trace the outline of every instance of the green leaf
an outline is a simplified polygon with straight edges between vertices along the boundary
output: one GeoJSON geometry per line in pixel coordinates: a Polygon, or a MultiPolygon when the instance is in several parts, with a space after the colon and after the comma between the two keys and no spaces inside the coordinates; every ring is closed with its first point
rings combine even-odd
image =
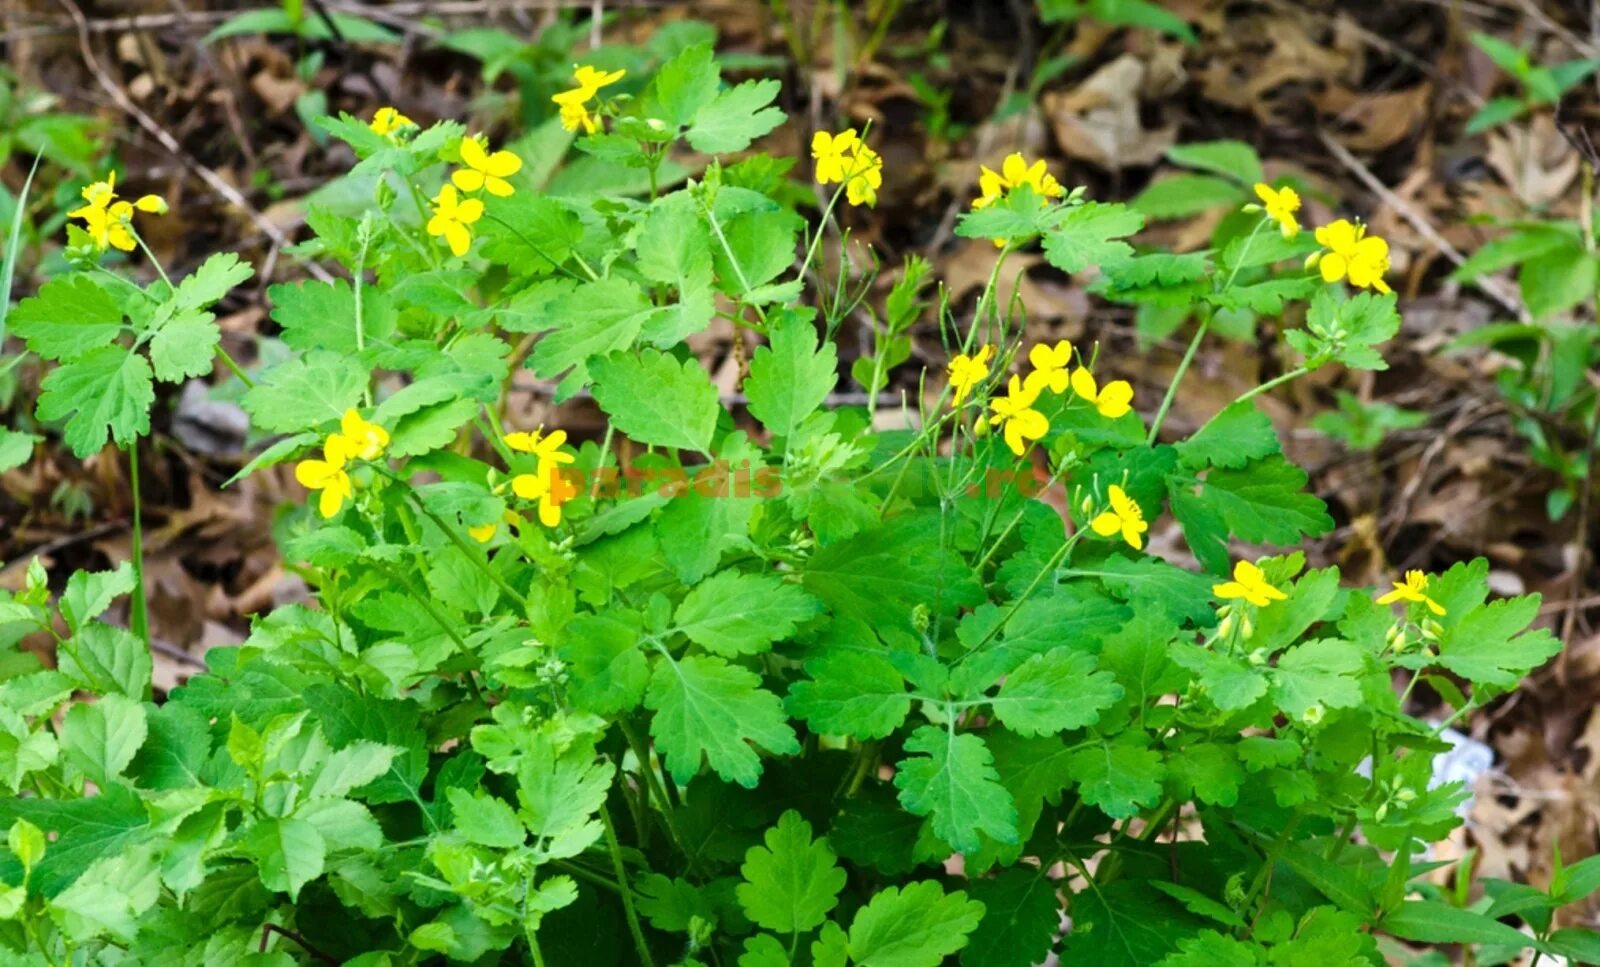
{"type": "Polygon", "coordinates": [[[304,820],[293,818],[266,818],[258,820],[245,834],[242,843],[244,850],[257,861],[257,872],[263,885],[276,892],[287,892],[292,899],[297,899],[301,888],[309,881],[321,875],[324,869],[326,846],[323,838],[314,825],[304,820]]]}
{"type": "Polygon", "coordinates": [[[1514,687],[1521,678],[1561,650],[1561,641],[1545,629],[1528,629],[1538,614],[1541,597],[1536,594],[1496,602],[1469,610],[1448,628],[1440,643],[1438,664],[1474,682],[1504,688],[1514,687]]]}
{"type": "Polygon", "coordinates": [[[0,825],[9,825],[20,817],[57,836],[47,847],[44,858],[34,868],[31,883],[46,897],[57,895],[82,874],[95,860],[116,854],[150,836],[150,819],[143,802],[130,787],[115,782],[92,797],[77,799],[0,798],[0,825]]]}
{"type": "Polygon", "coordinates": [[[59,649],[58,658],[60,671],[86,689],[103,694],[118,694],[137,701],[143,700],[151,682],[152,661],[148,650],[142,641],[126,630],[97,622],[88,624],[59,649]]]}
{"type": "Polygon", "coordinates": [[[990,702],[996,716],[1007,727],[1022,736],[1040,735],[1067,731],[1094,724],[1102,712],[1123,698],[1123,689],[1109,672],[1097,671],[1094,656],[1068,647],[1062,647],[1030,658],[1007,676],[999,692],[990,702]]]}
{"type": "Polygon", "coordinates": [[[676,611],[677,629],[691,640],[713,652],[728,657],[768,651],[772,643],[790,637],[798,625],[818,615],[822,605],[798,586],[771,574],[751,574],[724,570],[690,591],[676,611]]]}
{"type": "Polygon", "coordinates": [[[29,349],[46,359],[68,361],[112,344],[123,330],[123,312],[111,296],[85,274],[74,274],[56,278],[44,284],[35,296],[22,300],[6,318],[14,333],[27,341],[29,349]]]}
{"type": "MultiPolygon", "coordinates": [[[[704,220],[687,204],[658,203],[644,220],[637,247],[638,269],[646,278],[677,289],[679,301],[651,319],[641,334],[645,339],[663,349],[670,349],[687,337],[706,328],[714,316],[713,271],[709,231],[704,220]]],[[[688,196],[676,196],[686,202],[688,196]]]]}
{"type": "Polygon", "coordinates": [[[1040,871],[1024,868],[1009,869],[992,880],[971,881],[972,897],[985,905],[984,915],[961,954],[962,967],[1029,967],[1046,961],[1060,924],[1060,911],[1054,882],[1040,871]]]}
{"type": "Polygon", "coordinates": [[[510,849],[523,845],[528,835],[511,806],[504,801],[480,789],[472,792],[453,787],[447,793],[455,828],[471,842],[483,846],[500,849],[510,849]]]}
{"type": "Polygon", "coordinates": [[[1590,299],[1596,288],[1597,262],[1594,256],[1578,245],[1543,254],[1524,263],[1519,276],[1519,286],[1528,310],[1536,320],[1556,315],[1590,299]]]}
{"type": "Polygon", "coordinates": [[[757,348],[751,359],[748,378],[744,385],[751,413],[775,436],[790,437],[801,423],[821,406],[837,383],[837,349],[831,340],[824,340],[819,349],[815,327],[809,318],[799,313],[785,313],[775,319],[768,333],[769,345],[757,348]]]}
{"type": "Polygon", "coordinates": [[[1566,958],[1572,963],[1600,963],[1600,933],[1585,928],[1563,928],[1555,931],[1545,939],[1544,948],[1557,955],[1566,958]]]}
{"type": "Polygon", "coordinates": [[[744,942],[742,951],[737,962],[738,967],[791,967],[791,962],[785,947],[777,938],[770,934],[761,933],[747,938],[744,942]]]}
{"type": "Polygon", "coordinates": [[[1246,285],[1234,285],[1220,292],[1206,295],[1207,301],[1224,309],[1235,310],[1244,310],[1261,315],[1276,316],[1283,313],[1285,304],[1301,300],[1312,294],[1319,282],[1315,277],[1276,278],[1246,285]]]}
{"type": "Polygon", "coordinates": [[[1210,466],[1239,469],[1252,461],[1280,452],[1280,445],[1271,422],[1252,400],[1234,402],[1222,410],[1191,437],[1174,445],[1182,463],[1191,468],[1210,466]]]}
{"type": "Polygon", "coordinates": [[[370,371],[355,359],[332,352],[314,351],[268,368],[258,379],[257,385],[245,393],[241,405],[251,415],[254,428],[270,433],[293,433],[337,421],[345,411],[360,404],[370,371]]]}
{"type": "Polygon", "coordinates": [[[903,746],[910,756],[900,762],[894,779],[901,803],[915,815],[931,817],[934,832],[958,852],[975,850],[981,845],[980,832],[1004,843],[1017,842],[1017,809],[1010,795],[999,782],[992,755],[980,737],[971,733],[956,733],[946,726],[924,725],[911,734],[903,746]]]}
{"type": "Polygon", "coordinates": [[[120,695],[105,695],[97,702],[74,704],[66,713],[62,723],[60,744],[64,760],[102,788],[114,783],[131,761],[146,737],[147,728],[145,708],[136,701],[120,695]]]}
{"type": "Polygon", "coordinates": [[[786,116],[780,108],[771,106],[781,88],[780,82],[774,79],[746,81],[721,93],[697,111],[685,137],[695,150],[709,154],[720,154],[743,151],[756,139],[766,135],[783,123],[786,116]]]}
{"type": "Polygon", "coordinates": [[[388,771],[392,762],[402,751],[399,747],[359,739],[331,753],[321,767],[308,793],[310,798],[341,797],[377,779],[388,771]]]}
{"type": "Polygon", "coordinates": [[[583,368],[589,359],[628,347],[635,341],[646,324],[660,310],[651,304],[637,284],[620,278],[609,278],[576,286],[554,301],[547,316],[557,328],[538,341],[527,365],[543,378],[553,378],[578,366],[577,381],[581,384],[588,382],[587,370],[583,368]]]}
{"type": "Polygon", "coordinates": [[[1497,944],[1523,949],[1534,945],[1534,940],[1514,928],[1481,914],[1429,900],[1407,900],[1377,924],[1380,929],[1401,939],[1424,943],[1457,944],[1497,944]]]}
{"type": "Polygon", "coordinates": [[[969,238],[992,239],[1001,242],[1023,243],[1045,231],[1052,212],[1041,204],[1042,198],[1027,185],[1009,190],[1005,195],[983,208],[962,213],[957,222],[956,235],[969,238]]]}
{"type": "Polygon", "coordinates": [[[1396,295],[1364,292],[1348,298],[1337,295],[1331,286],[1318,289],[1309,306],[1305,330],[1290,330],[1284,335],[1287,342],[1314,364],[1331,359],[1353,369],[1384,370],[1388,365],[1375,347],[1389,340],[1399,330],[1400,318],[1396,308],[1396,295]]]}
{"type": "Polygon", "coordinates": [[[191,274],[179,282],[173,296],[174,303],[181,310],[195,310],[208,308],[222,299],[235,287],[250,279],[254,275],[251,265],[242,263],[237,254],[232,252],[219,252],[211,255],[191,274]]]}
{"type": "Polygon", "coordinates": [[[1303,492],[1308,478],[1301,469],[1280,455],[1271,455],[1238,469],[1213,469],[1205,478],[1200,497],[1217,510],[1234,536],[1242,541],[1287,546],[1298,544],[1304,537],[1326,535],[1335,525],[1319,497],[1303,492]]]}
{"type": "Polygon", "coordinates": [[[1045,259],[1052,265],[1071,274],[1081,272],[1091,265],[1102,265],[1124,259],[1132,255],[1131,245],[1119,239],[1137,232],[1143,227],[1143,216],[1123,205],[1086,202],[1069,210],[1044,237],[1045,259]]]}
{"type": "Polygon", "coordinates": [[[74,632],[82,630],[91,620],[103,614],[117,599],[130,593],[137,583],[132,564],[125,562],[114,570],[102,572],[74,571],[57,604],[63,619],[74,632]]]}
{"type": "Polygon", "coordinates": [[[806,721],[811,730],[820,734],[847,735],[862,740],[885,738],[904,721],[912,703],[902,676],[882,654],[864,650],[832,649],[805,663],[805,670],[810,677],[792,685],[785,705],[790,714],[806,721]]]}
{"type": "MultiPolygon", "coordinates": [[[[1345,866],[1327,862],[1322,852],[1291,842],[1284,845],[1279,855],[1280,861],[1344,910],[1362,917],[1370,917],[1374,911],[1374,901],[1370,887],[1356,872],[1345,866]]],[[[1280,761],[1286,766],[1291,762],[1280,761]]]]}
{"type": "Polygon", "coordinates": [[[721,778],[754,789],[761,772],[761,761],[751,743],[778,755],[798,753],[799,743],[776,696],[760,688],[760,678],[749,671],[712,656],[691,656],[676,661],[664,656],[654,668],[645,704],[657,713],[651,721],[651,733],[663,755],[665,767],[679,783],[686,783],[699,771],[702,757],[721,778]]]}
{"type": "Polygon", "coordinates": [[[1138,739],[1124,737],[1113,741],[1090,742],[1070,755],[1067,767],[1079,785],[1079,793],[1083,801],[1099,808],[1114,819],[1125,819],[1137,814],[1141,808],[1154,805],[1161,795],[1161,783],[1167,772],[1159,752],[1143,747],[1138,739]]]}
{"type": "Polygon", "coordinates": [[[1101,579],[1107,588],[1120,598],[1143,607],[1152,607],[1176,622],[1189,621],[1199,624],[1209,624],[1214,618],[1210,597],[1211,578],[1193,573],[1152,558],[1130,558],[1115,555],[1107,558],[1095,572],[1068,572],[1064,573],[1086,573],[1101,579]]]}
{"type": "Polygon", "coordinates": [[[1177,938],[1193,931],[1197,923],[1181,913],[1164,897],[1137,880],[1119,880],[1097,890],[1083,890],[1071,898],[1072,927],[1059,951],[1063,964],[1092,964],[1098,967],[1145,967],[1159,962],[1172,949],[1177,938]]]}
{"type": "Polygon", "coordinates": [[[964,947],[983,916],[985,906],[959,891],[947,895],[935,881],[920,881],[879,891],[853,918],[849,931],[848,954],[858,967],[937,967],[947,957],[964,947]]]}
{"type": "Polygon", "coordinates": [[[1175,145],[1167,149],[1167,158],[1177,164],[1210,172],[1232,179],[1247,187],[1266,180],[1257,151],[1246,142],[1235,140],[1216,140],[1175,145]]]}
{"type": "Polygon", "coordinates": [[[362,288],[359,314],[354,289],[347,281],[340,279],[329,282],[310,281],[272,285],[266,292],[272,305],[271,319],[283,328],[282,339],[289,346],[303,351],[324,350],[350,355],[380,343],[393,334],[396,320],[384,290],[370,284],[362,288]]]}
{"type": "Polygon", "coordinates": [[[35,445],[43,438],[38,435],[10,429],[0,429],[0,474],[25,464],[31,459],[35,445]]]}
{"type": "Polygon", "coordinates": [[[212,371],[214,354],[220,341],[220,332],[211,313],[194,310],[185,310],[170,318],[150,340],[150,357],[156,378],[166,382],[178,382],[188,378],[207,375],[212,371]]]}
{"type": "Polygon", "coordinates": [[[593,360],[590,368],[595,380],[594,396],[617,429],[640,443],[685,449],[709,454],[711,439],[721,410],[717,391],[696,359],[692,357],[681,362],[657,350],[647,349],[636,354],[618,353],[593,360]]]}
{"type": "Polygon", "coordinates": [[[142,356],[115,345],[93,349],[49,373],[41,383],[42,392],[37,404],[37,416],[48,423],[67,418],[62,438],[79,458],[87,458],[103,448],[109,436],[120,447],[126,447],[150,430],[150,408],[154,401],[151,367],[142,356]]]}
{"type": "Polygon", "coordinates": [[[1175,219],[1184,218],[1219,207],[1232,207],[1242,204],[1247,197],[1244,189],[1235,181],[1208,175],[1178,174],[1154,182],[1131,201],[1130,206],[1150,219],[1175,219]]]}
{"type": "Polygon", "coordinates": [[[715,99],[721,84],[720,74],[710,44],[696,44],[685,49],[660,67],[641,103],[647,115],[678,128],[692,123],[698,113],[715,99]]]}
{"type": "Polygon", "coordinates": [[[764,846],[754,846],[747,851],[740,871],[745,881],[737,886],[736,897],[751,921],[764,928],[785,934],[808,931],[820,925],[835,906],[848,878],[826,840],[813,840],[812,827],[793,809],[785,812],[764,837],[764,846]]]}
{"type": "Polygon", "coordinates": [[[1318,639],[1298,645],[1282,654],[1274,671],[1272,690],[1275,702],[1281,710],[1293,718],[1302,720],[1310,708],[1318,705],[1329,709],[1354,707],[1363,701],[1358,677],[1364,668],[1363,653],[1357,645],[1337,639],[1318,639]]]}
{"type": "Polygon", "coordinates": [[[643,697],[649,678],[649,667],[638,646],[643,634],[636,616],[631,622],[613,615],[582,615],[567,625],[559,653],[561,658],[572,667],[572,701],[580,709],[602,715],[610,715],[635,708],[643,697]]]}

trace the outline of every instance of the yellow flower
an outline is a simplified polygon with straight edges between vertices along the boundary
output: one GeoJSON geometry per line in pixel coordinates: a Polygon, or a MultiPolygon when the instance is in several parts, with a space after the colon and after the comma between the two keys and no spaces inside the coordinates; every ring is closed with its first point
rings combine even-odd
{"type": "Polygon", "coordinates": [[[626,71],[603,72],[587,65],[582,65],[575,68],[574,78],[576,86],[553,96],[552,100],[560,106],[560,117],[563,127],[569,131],[576,131],[581,128],[591,134],[598,129],[598,118],[587,110],[586,104],[598,95],[600,88],[613,84],[625,76],[626,71]]]}
{"type": "Polygon", "coordinates": [[[319,511],[324,518],[336,516],[343,504],[353,496],[353,484],[345,468],[352,453],[350,442],[340,435],[336,434],[328,438],[323,449],[324,458],[302,460],[295,466],[295,478],[308,490],[319,491],[319,511]]]}
{"type": "Polygon", "coordinates": [[[852,127],[835,135],[825,131],[815,132],[811,142],[811,153],[815,163],[815,179],[821,185],[843,182],[851,160],[850,155],[860,142],[856,130],[852,127]]]}
{"type": "Polygon", "coordinates": [[[1136,550],[1142,549],[1143,543],[1142,535],[1149,530],[1141,509],[1119,485],[1111,485],[1108,490],[1111,507],[1091,520],[1091,527],[1096,534],[1105,537],[1120,534],[1125,542],[1136,550]]]}
{"type": "Polygon", "coordinates": [[[1254,563],[1241,560],[1235,564],[1232,581],[1215,584],[1212,591],[1220,600],[1243,599],[1257,607],[1265,607],[1273,601],[1287,600],[1287,595],[1267,581],[1263,571],[1254,563]]]}
{"type": "Polygon", "coordinates": [[[565,130],[577,132],[580,128],[586,133],[593,134],[599,129],[599,115],[591,114],[583,103],[567,103],[560,106],[560,120],[565,130]]]}
{"type": "Polygon", "coordinates": [[[1267,217],[1278,223],[1283,238],[1293,238],[1298,235],[1301,227],[1294,214],[1300,207],[1300,198],[1292,188],[1286,186],[1276,190],[1265,183],[1257,183],[1254,187],[1255,194],[1261,199],[1263,208],[1267,217]]]}
{"type": "Polygon", "coordinates": [[[574,73],[575,87],[554,95],[551,99],[558,104],[585,103],[598,95],[600,89],[621,80],[626,74],[625,70],[618,70],[611,72],[600,71],[588,65],[576,65],[574,73]]]}
{"type": "Polygon", "coordinates": [[[443,236],[455,256],[464,256],[470,248],[472,235],[469,226],[481,218],[484,210],[483,201],[476,199],[459,200],[456,189],[453,185],[447,184],[442,186],[437,196],[433,201],[433,214],[427,225],[428,235],[436,237],[443,236]]]}
{"type": "Polygon", "coordinates": [[[1383,278],[1390,266],[1388,243],[1379,236],[1367,236],[1365,226],[1341,219],[1316,229],[1314,239],[1328,251],[1315,254],[1308,261],[1308,265],[1320,265],[1321,276],[1325,282],[1331,283],[1347,277],[1351,284],[1361,288],[1371,288],[1385,294],[1392,291],[1383,278]]]}
{"type": "Polygon", "coordinates": [[[991,426],[1003,426],[1005,442],[1018,457],[1026,452],[1029,442],[1042,438],[1049,430],[1048,420],[1043,414],[1032,408],[1039,394],[1039,387],[1025,385],[1019,376],[1013,375],[1008,385],[1008,396],[991,399],[990,408],[994,411],[989,420],[991,426]]]}
{"type": "Polygon", "coordinates": [[[846,184],[848,202],[853,205],[862,205],[875,206],[877,199],[877,192],[883,183],[883,159],[863,142],[857,146],[846,184]]]}
{"type": "Polygon", "coordinates": [[[484,525],[467,528],[468,533],[477,543],[486,543],[493,539],[497,532],[499,526],[498,522],[490,522],[484,525]]]}
{"type": "Polygon", "coordinates": [[[146,194],[133,202],[118,200],[115,191],[115,172],[111,171],[104,181],[94,183],[84,188],[81,193],[87,204],[69,213],[69,218],[77,218],[85,221],[85,229],[99,252],[113,246],[122,251],[132,251],[136,246],[136,239],[131,230],[131,221],[134,209],[159,216],[169,211],[166,201],[158,196],[146,194]]]}
{"type": "Polygon", "coordinates": [[[972,208],[979,209],[986,207],[1002,197],[1009,190],[1024,184],[1029,185],[1046,204],[1049,198],[1061,198],[1065,193],[1063,187],[1047,170],[1045,162],[1041,159],[1030,166],[1020,153],[1013,153],[1005,158],[1000,172],[996,172],[986,166],[980,166],[980,197],[972,201],[972,208]]]}
{"type": "MultiPolygon", "coordinates": [[[[1048,204],[1048,199],[1061,197],[1066,193],[1061,185],[1048,171],[1044,161],[1040,159],[1030,166],[1019,152],[1005,157],[1000,173],[980,164],[979,195],[970,205],[975,210],[987,207],[1001,198],[1010,190],[1024,184],[1029,185],[1041,198],[1041,204],[1048,204]]],[[[993,239],[996,248],[1004,248],[1005,239],[993,239]]]]}
{"type": "Polygon", "coordinates": [[[378,109],[368,127],[375,133],[382,136],[387,136],[403,127],[416,125],[414,121],[391,106],[386,106],[378,109]]]}
{"type": "Polygon", "coordinates": [[[950,385],[955,391],[952,407],[959,407],[974,387],[989,375],[989,364],[994,354],[994,346],[984,345],[971,357],[961,353],[952,359],[947,370],[950,385]]]}
{"type": "Polygon", "coordinates": [[[1102,416],[1108,419],[1118,419],[1130,411],[1133,392],[1131,384],[1123,380],[1114,380],[1102,388],[1098,387],[1094,377],[1086,368],[1080,367],[1071,375],[1071,386],[1075,394],[1095,406],[1102,416]]]}
{"type": "Polygon", "coordinates": [[[561,522],[561,505],[577,495],[576,487],[565,477],[559,465],[553,462],[540,461],[538,473],[515,475],[511,482],[513,492],[521,499],[538,502],[538,517],[543,526],[554,528],[561,522]]]}
{"type": "Polygon", "coordinates": [[[1379,605],[1387,605],[1400,601],[1425,604],[1434,615],[1441,616],[1446,615],[1446,609],[1435,600],[1425,593],[1429,584],[1429,579],[1425,573],[1419,570],[1407,571],[1404,582],[1394,582],[1393,590],[1378,599],[1379,605]]]}
{"type": "Polygon", "coordinates": [[[372,460],[380,456],[390,441],[390,436],[383,427],[365,420],[356,409],[350,408],[342,416],[340,433],[348,443],[351,455],[361,460],[372,460]]]}
{"type": "Polygon", "coordinates": [[[1060,340],[1052,348],[1042,343],[1034,345],[1029,352],[1029,362],[1034,368],[1027,378],[1028,383],[1049,389],[1052,393],[1059,394],[1065,392],[1069,385],[1068,367],[1072,358],[1072,346],[1068,340],[1060,340]]]}
{"type": "Polygon", "coordinates": [[[566,443],[567,435],[564,430],[557,430],[547,435],[542,435],[542,428],[529,432],[514,432],[506,435],[505,441],[508,446],[517,451],[536,455],[541,463],[568,464],[575,462],[574,456],[559,449],[566,443]]]}
{"type": "Polygon", "coordinates": [[[452,175],[452,183],[463,192],[473,192],[483,189],[499,197],[507,197],[513,193],[513,187],[506,179],[521,169],[522,161],[518,156],[506,149],[489,154],[476,138],[464,138],[461,143],[460,154],[466,169],[458,169],[452,175]]]}
{"type": "MultiPolygon", "coordinates": [[[[116,197],[115,190],[116,172],[111,170],[104,181],[94,182],[81,190],[81,197],[92,207],[104,208],[116,197]]],[[[71,213],[71,217],[80,217],[77,211],[71,213]]]]}

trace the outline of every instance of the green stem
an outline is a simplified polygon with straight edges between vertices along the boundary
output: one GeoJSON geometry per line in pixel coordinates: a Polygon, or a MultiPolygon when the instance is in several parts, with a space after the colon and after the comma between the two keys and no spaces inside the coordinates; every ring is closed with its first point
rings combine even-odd
{"type": "Polygon", "coordinates": [[[667,835],[676,852],[685,857],[686,864],[693,865],[689,860],[672,815],[672,804],[651,762],[649,746],[633,725],[625,720],[618,718],[617,723],[628,745],[638,761],[650,798],[659,803],[659,809],[667,835]]]}
{"type": "Polygon", "coordinates": [[[1226,407],[1219,411],[1210,418],[1196,431],[1195,436],[1208,427],[1224,412],[1233,406],[1252,399],[1313,371],[1316,367],[1309,365],[1303,365],[1293,370],[1284,373],[1240,395],[1226,407]]]}
{"type": "Polygon", "coordinates": [[[1176,371],[1173,376],[1161,403],[1152,421],[1147,437],[1147,445],[1155,445],[1160,429],[1175,398],[1178,388],[1192,363],[1211,321],[1211,315],[1208,311],[1204,316],[1196,330],[1176,371]]]}
{"type": "MultiPolygon", "coordinates": [[[[137,436],[127,448],[132,502],[132,550],[135,585],[131,603],[131,621],[133,634],[143,642],[148,653],[151,644],[149,631],[146,592],[144,578],[141,493],[139,480],[138,441],[137,436]]],[[[146,682],[146,698],[149,697],[150,682],[146,682]]]]}
{"type": "Polygon", "coordinates": [[[599,811],[604,827],[605,836],[612,860],[627,923],[641,964],[645,967],[654,967],[653,960],[642,930],[634,905],[631,888],[627,876],[620,847],[608,809],[603,804],[599,811]]]}
{"type": "Polygon", "coordinates": [[[256,385],[254,381],[220,344],[216,348],[217,354],[227,368],[249,389],[253,389],[256,385]]]}
{"type": "Polygon", "coordinates": [[[505,578],[493,569],[483,557],[457,533],[455,529],[428,508],[409,483],[388,469],[377,464],[371,464],[377,472],[402,487],[417,509],[435,525],[466,557],[476,567],[483,573],[505,594],[514,602],[525,603],[525,596],[517,591],[505,578]]]}

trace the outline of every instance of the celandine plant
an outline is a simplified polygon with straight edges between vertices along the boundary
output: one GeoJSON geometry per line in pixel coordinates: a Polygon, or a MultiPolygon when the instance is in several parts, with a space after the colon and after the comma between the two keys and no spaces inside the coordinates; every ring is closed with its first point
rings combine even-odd
{"type": "MultiPolygon", "coordinates": [[[[857,301],[817,271],[821,225],[805,243],[785,160],[757,154],[685,175],[682,159],[739,153],[783,122],[774,80],[725,85],[708,45],[673,56],[648,83],[585,65],[557,103],[564,130],[640,190],[542,193],[569,136],[553,121],[521,155],[445,121],[423,129],[393,109],[323,124],[354,149],[375,202],[348,215],[313,207],[309,253],[342,277],[269,289],[286,356],[246,380],[243,405],[272,444],[247,470],[287,461],[314,497],[282,524],[283,552],[315,590],[320,607],[286,606],[258,618],[245,644],[207,652],[208,670],[153,704],[147,643],[100,617],[139,584],[136,568],[75,575],[53,599],[41,567],[0,608],[4,638],[53,637],[55,667],[13,647],[0,690],[1,943],[15,962],[62,964],[493,963],[1024,967],[1047,959],[1102,965],[1380,964],[1405,941],[1471,946],[1486,964],[1529,949],[1591,961],[1600,939],[1556,923],[1555,911],[1600,886],[1593,860],[1567,867],[1545,888],[1443,875],[1423,851],[1458,825],[1465,789],[1430,781],[1442,729],[1507,691],[1560,647],[1534,620],[1538,597],[1489,601],[1484,561],[1406,577],[1387,593],[1342,587],[1336,568],[1310,569],[1296,546],[1334,525],[1251,398],[1323,365],[1383,369],[1377,349],[1398,327],[1384,244],[1348,221],[1301,233],[1293,190],[1263,185],[1255,229],[1209,252],[1135,252],[1138,214],[1086,199],[1018,156],[985,173],[960,234],[997,241],[994,270],[970,318],[939,309],[953,360],[905,431],[875,431],[874,406],[826,408],[840,377],[833,333],[857,301]],[[1012,253],[1040,242],[1047,261],[1115,298],[1188,299],[1199,329],[1164,399],[1140,400],[1082,344],[1025,345],[1021,309],[996,283],[1012,253]],[[1304,324],[1283,334],[1291,367],[1174,442],[1160,431],[1213,311],[1305,303],[1304,324]],[[610,420],[603,440],[575,446],[560,430],[508,426],[503,414],[513,372],[559,381],[559,400],[590,394],[610,420]],[[684,343],[720,317],[758,338],[736,404],[725,401],[684,343]],[[1148,553],[1150,526],[1171,514],[1201,573],[1148,553]],[[1443,722],[1418,721],[1403,700],[1423,682],[1450,705],[1443,722]],[[1236,560],[1234,543],[1285,548],[1279,556],[1236,560]],[[1069,519],[1034,494],[1066,491],[1069,519]],[[619,467],[621,436],[649,451],[619,467]]],[[[139,237],[110,180],[90,193],[71,242],[79,270],[52,280],[11,315],[15,333],[54,365],[37,408],[82,456],[147,433],[154,384],[209,373],[219,340],[209,307],[250,274],[231,254],[214,256],[188,277],[141,286],[96,264],[100,251],[139,237]]],[[[872,204],[887,172],[861,132],[818,134],[814,171],[837,205],[872,204]]],[[[893,292],[859,381],[875,390],[905,357],[928,266],[914,259],[893,292]]]]}

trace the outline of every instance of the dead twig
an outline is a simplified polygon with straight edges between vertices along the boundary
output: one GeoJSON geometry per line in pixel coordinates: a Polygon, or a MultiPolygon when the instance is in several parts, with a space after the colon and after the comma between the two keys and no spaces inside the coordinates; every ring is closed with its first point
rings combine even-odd
{"type": "MultiPolygon", "coordinates": [[[[1458,266],[1466,261],[1465,255],[1441,235],[1427,217],[1401,198],[1377,178],[1368,167],[1357,158],[1335,138],[1325,131],[1319,131],[1319,138],[1331,154],[1386,205],[1392,208],[1442,255],[1458,266]]],[[[1531,316],[1519,297],[1505,289],[1500,280],[1492,277],[1481,277],[1475,283],[1507,311],[1512,313],[1521,321],[1529,321],[1531,316]]]]}
{"type": "MultiPolygon", "coordinates": [[[[174,136],[131,100],[125,91],[105,71],[94,54],[87,18],[74,0],[57,0],[77,26],[80,51],[86,66],[102,88],[124,113],[133,118],[170,153],[226,200],[241,211],[278,247],[287,246],[292,242],[283,231],[254,208],[242,194],[213,170],[205,166],[183,149],[174,136]]],[[[305,267],[309,274],[320,281],[333,282],[333,277],[318,264],[308,262],[305,267]]]]}

